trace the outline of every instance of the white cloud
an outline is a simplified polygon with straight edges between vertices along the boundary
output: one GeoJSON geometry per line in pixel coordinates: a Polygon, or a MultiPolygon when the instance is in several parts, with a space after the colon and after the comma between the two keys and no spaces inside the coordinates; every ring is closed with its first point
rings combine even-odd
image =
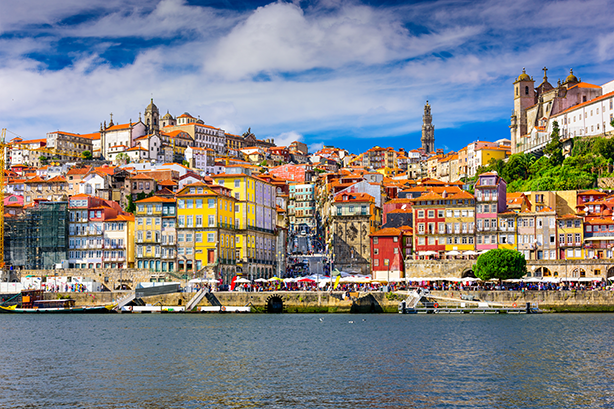
{"type": "Polygon", "coordinates": [[[282,133],[276,137],[274,138],[276,146],[289,146],[292,142],[296,141],[300,141],[299,142],[303,140],[303,136],[300,134],[294,131],[289,131],[291,132],[286,132],[282,133]]]}
{"type": "MultiPolygon", "coordinates": [[[[153,94],[160,111],[178,115],[187,111],[214,126],[239,135],[250,126],[259,138],[274,138],[279,145],[312,138],[334,144],[337,135],[367,138],[404,135],[420,130],[423,102],[431,100],[436,130],[469,122],[508,119],[512,106],[511,81],[525,65],[530,75],[541,78],[541,66],[548,65],[552,84],[566,76],[570,65],[585,80],[601,84],[612,77],[589,78],[586,72],[609,72],[592,67],[594,57],[606,68],[612,60],[614,24],[605,13],[595,13],[603,3],[598,0],[584,2],[581,8],[572,1],[546,5],[539,11],[527,0],[511,3],[491,1],[466,2],[440,1],[385,7],[372,7],[353,2],[331,0],[301,8],[296,4],[276,2],[252,11],[223,10],[190,5],[184,0],[164,0],[157,2],[106,0],[53,2],[31,0],[9,3],[0,15],[0,31],[20,30],[46,36],[5,36],[0,42],[0,114],[4,126],[26,137],[39,137],[56,128],[76,132],[93,132],[112,111],[117,122],[136,121],[153,94]],[[94,44],[82,53],[69,55],[73,63],[55,72],[30,58],[32,53],[53,54],[58,39],[87,37],[94,44]],[[164,45],[137,50],[134,61],[113,67],[103,58],[106,50],[124,44],[122,37],[156,39],[164,45]],[[90,13],[99,9],[100,16],[75,25],[59,24],[70,16],[90,13]],[[598,34],[585,30],[580,22],[588,18],[599,23],[598,34]],[[551,27],[566,27],[553,37],[551,27]],[[538,12],[540,19],[527,18],[538,12]]],[[[454,150],[458,141],[445,141],[454,150]]],[[[408,141],[411,148],[420,142],[408,141]]]]}
{"type": "Polygon", "coordinates": [[[319,151],[320,150],[324,147],[324,143],[322,142],[318,142],[308,145],[308,150],[310,153],[314,153],[319,151]]]}

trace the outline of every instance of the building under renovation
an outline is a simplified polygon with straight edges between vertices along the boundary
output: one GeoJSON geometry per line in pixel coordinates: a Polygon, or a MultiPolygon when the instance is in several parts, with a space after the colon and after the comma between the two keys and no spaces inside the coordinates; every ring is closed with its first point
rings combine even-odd
{"type": "Polygon", "coordinates": [[[22,269],[53,269],[56,265],[68,259],[68,202],[47,202],[43,201],[26,210],[23,214],[5,219],[4,255],[7,268],[22,269]]]}

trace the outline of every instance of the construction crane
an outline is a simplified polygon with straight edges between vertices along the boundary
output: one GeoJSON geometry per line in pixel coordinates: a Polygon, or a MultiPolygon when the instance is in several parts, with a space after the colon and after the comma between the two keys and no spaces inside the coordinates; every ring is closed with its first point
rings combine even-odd
{"type": "MultiPolygon", "coordinates": [[[[3,127],[0,133],[0,190],[1,194],[0,207],[0,270],[3,270],[5,266],[4,249],[4,232],[5,228],[4,217],[5,212],[4,205],[4,197],[6,186],[6,177],[5,173],[6,169],[6,163],[7,149],[12,145],[6,142],[6,135],[7,129],[3,127]]],[[[83,158],[79,155],[58,152],[50,149],[42,148],[31,149],[31,148],[22,147],[19,149],[23,150],[41,152],[47,153],[51,155],[58,155],[79,158],[83,158]]]]}

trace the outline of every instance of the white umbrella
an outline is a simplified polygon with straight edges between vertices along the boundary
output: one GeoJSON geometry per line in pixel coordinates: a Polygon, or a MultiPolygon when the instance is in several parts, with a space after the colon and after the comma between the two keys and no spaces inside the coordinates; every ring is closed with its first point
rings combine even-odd
{"type": "Polygon", "coordinates": [[[463,255],[477,255],[478,253],[476,251],[471,250],[463,252],[463,255]]]}
{"type": "Polygon", "coordinates": [[[454,250],[452,251],[450,251],[446,252],[446,255],[455,256],[462,254],[458,251],[454,250]]]}
{"type": "Polygon", "coordinates": [[[598,281],[602,281],[602,278],[600,277],[596,277],[592,278],[588,277],[582,277],[577,281],[582,282],[587,282],[598,281]]]}
{"type": "Polygon", "coordinates": [[[268,280],[264,278],[259,278],[254,280],[256,282],[267,282],[268,280]]]}
{"type": "Polygon", "coordinates": [[[241,277],[236,280],[235,279],[235,283],[250,283],[252,282],[248,279],[241,277]]]}

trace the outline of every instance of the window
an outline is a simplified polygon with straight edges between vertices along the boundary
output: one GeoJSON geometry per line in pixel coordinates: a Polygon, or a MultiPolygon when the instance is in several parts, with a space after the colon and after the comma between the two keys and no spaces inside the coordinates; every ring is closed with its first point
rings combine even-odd
{"type": "Polygon", "coordinates": [[[374,248],[374,254],[377,255],[379,254],[379,249],[378,248],[374,248]]]}
{"type": "Polygon", "coordinates": [[[181,209],[185,208],[185,201],[182,199],[178,199],[177,202],[177,207],[181,209]]]}
{"type": "Polygon", "coordinates": [[[396,242],[394,243],[398,242],[398,237],[393,237],[393,242],[396,242]]]}
{"type": "Polygon", "coordinates": [[[428,218],[433,218],[435,217],[435,213],[434,210],[429,210],[428,213],[428,218]]]}
{"type": "Polygon", "coordinates": [[[373,239],[373,243],[376,244],[378,244],[378,237],[374,237],[373,239]]]}
{"type": "Polygon", "coordinates": [[[211,242],[210,243],[215,241],[215,233],[208,233],[207,236],[207,242],[211,242]]]}
{"type": "Polygon", "coordinates": [[[374,259],[374,266],[379,266],[379,259],[374,259]]]}
{"type": "Polygon", "coordinates": [[[201,199],[197,199],[195,200],[196,206],[194,207],[198,208],[202,208],[203,206],[203,200],[201,199]]]}
{"type": "Polygon", "coordinates": [[[208,208],[214,208],[215,206],[215,199],[208,199],[208,208]]]}
{"type": "Polygon", "coordinates": [[[420,210],[416,213],[418,213],[418,216],[416,217],[420,218],[424,218],[424,210],[420,210]]]}

